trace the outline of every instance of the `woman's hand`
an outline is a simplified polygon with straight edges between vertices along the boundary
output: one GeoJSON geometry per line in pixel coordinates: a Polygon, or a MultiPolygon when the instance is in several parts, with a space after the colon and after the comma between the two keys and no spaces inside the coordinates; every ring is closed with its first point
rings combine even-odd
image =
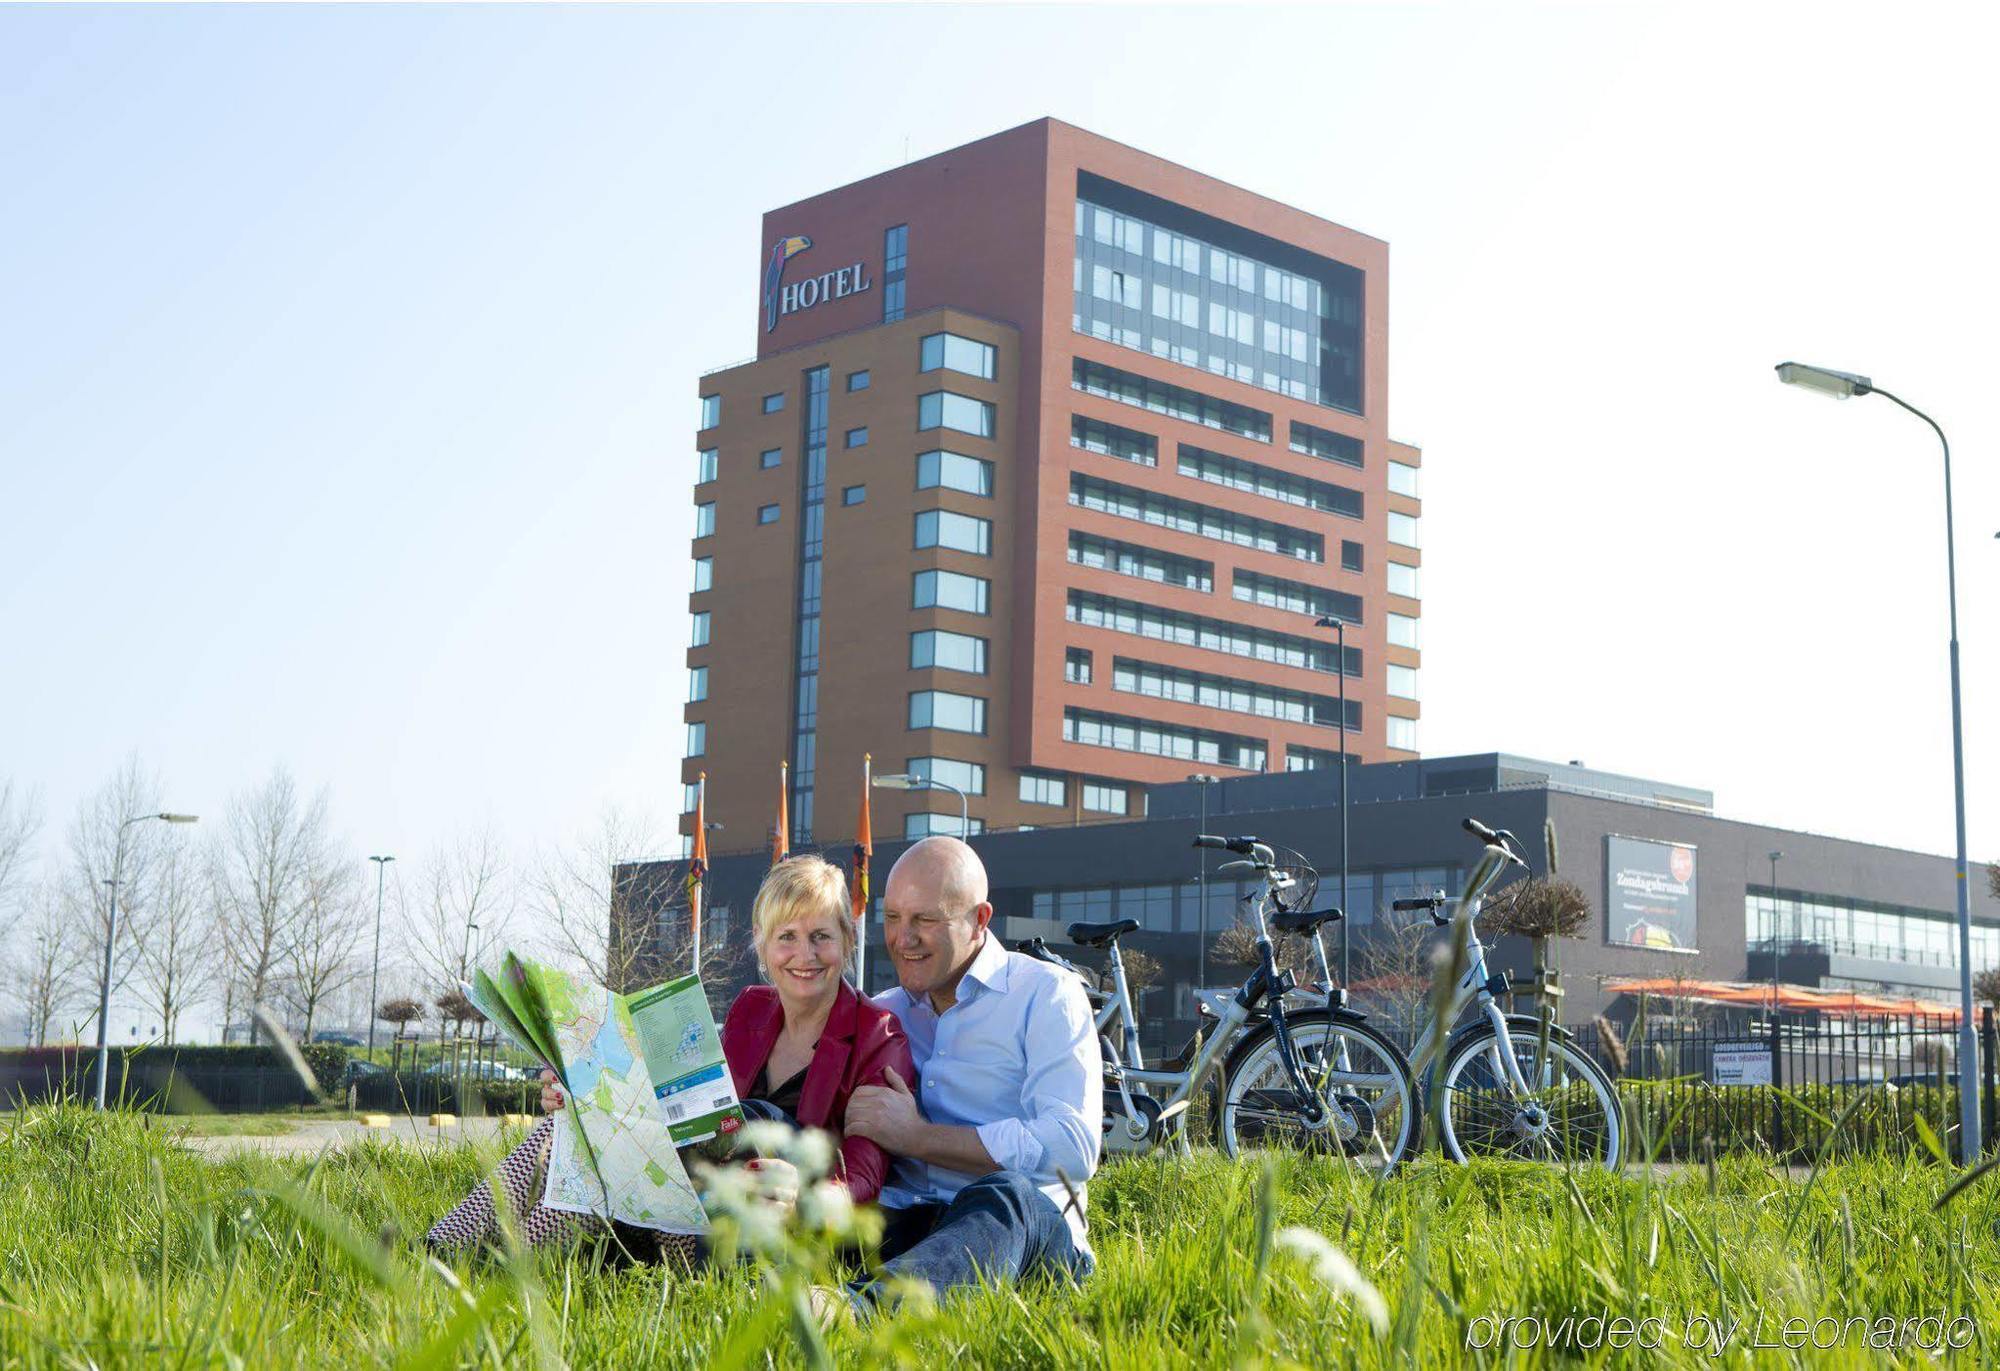
{"type": "Polygon", "coordinates": [[[552,1069],[545,1067],[540,1073],[541,1089],[541,1107],[545,1113],[555,1112],[563,1107],[565,1100],[564,1092],[560,1087],[557,1076],[552,1069]]]}
{"type": "Polygon", "coordinates": [[[796,1205],[800,1184],[799,1172],[793,1164],[783,1159],[752,1159],[745,1164],[746,1169],[753,1178],[758,1197],[788,1213],[796,1205]]]}

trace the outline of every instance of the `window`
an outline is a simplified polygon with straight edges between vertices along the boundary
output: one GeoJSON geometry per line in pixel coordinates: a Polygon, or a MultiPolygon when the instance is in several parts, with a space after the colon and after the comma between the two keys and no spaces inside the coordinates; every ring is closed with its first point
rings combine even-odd
{"type": "MultiPolygon", "coordinates": [[[[1119,657],[1113,661],[1113,690],[1171,701],[1330,728],[1340,727],[1341,701],[1337,698],[1119,657]]],[[[1353,731],[1361,726],[1361,702],[1350,698],[1346,703],[1346,727],[1353,731]]]]}
{"type": "Polygon", "coordinates": [[[1068,560],[1074,564],[1112,571],[1119,574],[1204,592],[1212,591],[1214,565],[1210,563],[1073,530],[1069,536],[1068,560]]]}
{"type": "Polygon", "coordinates": [[[908,727],[912,729],[929,728],[982,735],[986,730],[986,699],[944,691],[931,690],[911,692],[909,696],[908,727]]]}
{"type": "Polygon", "coordinates": [[[1065,654],[1065,680],[1072,683],[1089,685],[1093,678],[1093,657],[1091,651],[1075,648],[1067,648],[1065,654]]]}
{"type": "Polygon", "coordinates": [[[871,384],[871,374],[869,370],[863,369],[848,374],[846,378],[846,391],[852,393],[868,389],[871,384]]]}
{"type": "Polygon", "coordinates": [[[883,322],[893,322],[903,318],[905,311],[905,282],[901,280],[885,281],[883,296],[884,307],[883,322]]]}
{"type": "Polygon", "coordinates": [[[698,471],[695,484],[702,484],[716,480],[718,475],[718,450],[713,448],[698,450],[698,471]]]}
{"type": "MultiPolygon", "coordinates": [[[[1341,754],[1337,751],[1317,749],[1287,744],[1285,762],[1286,772],[1335,769],[1339,766],[1341,754]]],[[[1360,758],[1348,754],[1349,765],[1360,765],[1360,758]]]]}
{"type": "Polygon", "coordinates": [[[1182,443],[1178,451],[1177,471],[1181,475],[1291,504],[1353,518],[1363,517],[1363,496],[1356,490],[1302,477],[1182,443]]]}
{"type": "Polygon", "coordinates": [[[958,837],[963,833],[973,835],[983,832],[984,822],[977,818],[968,819],[962,829],[960,814],[955,811],[949,814],[931,813],[916,813],[905,815],[904,838],[913,840],[936,835],[958,837]]]}
{"type": "Polygon", "coordinates": [[[1252,572],[1237,570],[1233,572],[1233,597],[1238,600],[1320,617],[1335,617],[1349,624],[1361,625],[1363,604],[1360,596],[1252,572]]]}
{"type": "Polygon", "coordinates": [[[908,225],[897,225],[885,230],[883,260],[883,321],[890,322],[903,319],[904,313],[908,241],[908,225]]]}
{"type": "Polygon", "coordinates": [[[774,503],[760,506],[757,515],[757,524],[762,525],[774,523],[780,518],[780,506],[774,503]]]}
{"type": "Polygon", "coordinates": [[[918,429],[922,431],[942,428],[986,438],[992,437],[994,430],[994,405],[949,391],[933,391],[919,397],[918,429]]]}
{"type": "Polygon", "coordinates": [[[1145,720],[1105,714],[1069,707],[1064,712],[1064,741],[1261,772],[1265,764],[1266,750],[1263,740],[1191,728],[1163,725],[1145,720]]]}
{"type": "Polygon", "coordinates": [[[782,448],[777,448],[764,450],[760,453],[759,462],[760,469],[768,469],[780,466],[782,459],[782,448]]]}
{"type": "Polygon", "coordinates": [[[694,538],[700,538],[713,535],[715,528],[715,502],[708,502],[695,505],[695,517],[694,538]]]}
{"type": "MultiPolygon", "coordinates": [[[[1118,913],[1120,917],[1136,919],[1144,930],[1172,933],[1174,926],[1175,889],[1172,885],[1122,886],[1118,891],[1118,913]]],[[[1091,807],[1087,797],[1092,787],[1085,785],[1085,808],[1091,807]]],[[[1123,808],[1110,812],[1124,813],[1123,808]]]]}
{"type": "Polygon", "coordinates": [[[691,647],[707,646],[710,642],[711,622],[711,611],[703,611],[693,614],[693,619],[690,643],[691,647]]]}
{"type": "Polygon", "coordinates": [[[941,368],[989,380],[995,377],[996,349],[991,345],[950,333],[944,332],[925,336],[920,343],[920,372],[930,372],[941,368]]]}
{"type": "Polygon", "coordinates": [[[917,490],[945,488],[985,497],[993,494],[993,463],[984,460],[949,451],[938,450],[919,454],[917,461],[917,490]]]}
{"type": "Polygon", "coordinates": [[[842,503],[846,506],[858,505],[866,501],[866,485],[852,485],[843,488],[842,497],[842,503]]]}
{"type": "Polygon", "coordinates": [[[1072,472],[1070,484],[1070,504],[1229,543],[1316,563],[1325,561],[1325,539],[1307,530],[1072,472]]]}
{"type": "Polygon", "coordinates": [[[1419,571],[1417,567],[1395,562],[1389,562],[1386,567],[1388,593],[1411,598],[1420,598],[1419,581],[1419,571]]]}
{"type": "Polygon", "coordinates": [[[1073,388],[1197,424],[1267,443],[1271,440],[1271,414],[1147,377],[1078,358],[1073,359],[1073,388]]]}
{"type": "Polygon", "coordinates": [[[1387,616],[1388,640],[1391,645],[1409,648],[1420,648],[1419,635],[1419,619],[1391,612],[1387,616]]]}
{"type": "Polygon", "coordinates": [[[687,740],[685,756],[692,758],[705,755],[706,731],[706,722],[692,722],[687,725],[687,740]]]}
{"type": "Polygon", "coordinates": [[[1067,805],[1066,782],[1064,777],[1025,772],[1019,776],[1019,798],[1021,802],[1041,805],[1062,806],[1067,805]]]}
{"type": "Polygon", "coordinates": [[[1412,497],[1419,497],[1419,468],[1402,463],[1393,461],[1388,464],[1388,488],[1392,493],[1412,497]]]}
{"type": "Polygon", "coordinates": [[[1124,815],[1128,812],[1128,794],[1124,788],[1086,781],[1081,786],[1081,807],[1087,811],[1124,815]]]}
{"type": "Polygon", "coordinates": [[[915,517],[915,547],[919,549],[938,547],[984,556],[990,555],[991,524],[988,520],[944,510],[920,511],[915,517]]]}
{"type": "Polygon", "coordinates": [[[846,448],[851,449],[865,446],[869,439],[869,429],[865,426],[847,429],[844,436],[844,444],[846,448]]]}
{"type": "Polygon", "coordinates": [[[1292,421],[1290,425],[1289,444],[1291,450],[1356,468],[1363,467],[1364,444],[1361,439],[1319,428],[1307,423],[1292,421]]]}
{"type": "Polygon", "coordinates": [[[950,785],[968,795],[984,795],[986,791],[986,768],[982,764],[938,757],[914,757],[906,760],[906,773],[950,785]]]}
{"type": "Polygon", "coordinates": [[[1071,442],[1073,446],[1147,466],[1157,466],[1157,441],[1153,436],[1079,415],[1072,415],[1071,442]]]}
{"type": "MultiPolygon", "coordinates": [[[[1234,622],[1174,611],[1080,590],[1070,590],[1065,611],[1069,622],[1265,661],[1333,674],[1338,669],[1336,644],[1242,626],[1234,622]]],[[[1363,653],[1359,647],[1348,647],[1344,673],[1355,678],[1362,675],[1363,653]]]]}
{"type": "Polygon", "coordinates": [[[716,427],[721,421],[721,398],[718,394],[700,397],[700,429],[705,430],[716,427]]]}
{"type": "Polygon", "coordinates": [[[761,403],[762,414],[768,415],[780,412],[784,408],[785,395],[781,392],[763,395],[761,403]]]}
{"type": "Polygon", "coordinates": [[[1418,671],[1413,668],[1391,664],[1387,668],[1387,688],[1390,695],[1400,698],[1414,700],[1419,699],[1418,688],[1418,671]]]}
{"type": "Polygon", "coordinates": [[[1390,542],[1402,546],[1417,548],[1421,546],[1419,536],[1419,521],[1416,517],[1391,511],[1387,519],[1388,538],[1390,542]]]}
{"type": "Polygon", "coordinates": [[[1389,716],[1387,720],[1387,735],[1386,742],[1388,747],[1408,751],[1417,751],[1417,725],[1414,719],[1389,716]]]}
{"type": "Polygon", "coordinates": [[[1363,548],[1358,542],[1343,540],[1341,544],[1341,566],[1343,571],[1360,573],[1363,569],[1363,548]]]}
{"type": "Polygon", "coordinates": [[[952,609],[983,616],[989,612],[990,582],[983,578],[939,570],[927,570],[914,573],[912,607],[952,609]]]}
{"type": "Polygon", "coordinates": [[[911,633],[910,664],[911,669],[937,668],[982,675],[986,674],[988,641],[984,638],[942,630],[929,629],[911,633]]]}
{"type": "Polygon", "coordinates": [[[689,703],[701,702],[708,698],[708,667],[704,665],[690,668],[690,688],[688,698],[689,703]]]}
{"type": "Polygon", "coordinates": [[[681,812],[685,814],[692,814],[696,812],[700,796],[700,787],[698,782],[683,782],[683,799],[681,812]]]}
{"type": "Polygon", "coordinates": [[[713,557],[702,557],[694,560],[694,573],[693,592],[703,592],[712,588],[713,557]]]}

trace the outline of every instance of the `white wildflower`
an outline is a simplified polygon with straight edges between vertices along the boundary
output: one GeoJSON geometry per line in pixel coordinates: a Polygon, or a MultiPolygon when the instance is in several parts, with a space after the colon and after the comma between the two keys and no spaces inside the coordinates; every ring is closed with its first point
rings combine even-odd
{"type": "Polygon", "coordinates": [[[831,1169],[834,1153],[833,1137],[819,1129],[801,1129],[792,1135],[776,1154],[795,1165],[804,1180],[810,1181],[827,1175],[831,1169]]]}
{"type": "Polygon", "coordinates": [[[782,1156],[793,1138],[794,1130],[784,1123],[768,1120],[757,1120],[746,1123],[738,1135],[738,1148],[765,1157],[782,1156]]]}
{"type": "Polygon", "coordinates": [[[1305,1261],[1322,1283],[1350,1298],[1367,1318],[1378,1336],[1386,1334],[1389,1323],[1386,1305],[1381,1295],[1345,1254],[1320,1233],[1308,1228],[1294,1226],[1282,1229],[1275,1236],[1276,1245],[1305,1261]]]}

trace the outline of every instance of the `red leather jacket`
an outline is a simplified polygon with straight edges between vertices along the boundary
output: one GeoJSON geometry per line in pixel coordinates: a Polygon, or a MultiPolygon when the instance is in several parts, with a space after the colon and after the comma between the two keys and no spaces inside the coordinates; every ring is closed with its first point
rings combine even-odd
{"type": "MultiPolygon", "coordinates": [[[[860,998],[844,980],[804,1077],[798,1122],[841,1135],[838,1173],[857,1203],[875,1200],[887,1172],[888,1157],[874,1141],[844,1134],[843,1123],[849,1098],[858,1085],[886,1085],[885,1069],[892,1066],[906,1083],[915,1079],[910,1050],[895,1015],[860,998]]],[[[765,1065],[783,1027],[783,1011],[776,989],[767,985],[754,985],[741,992],[730,1007],[720,1033],[722,1045],[738,1096],[745,1095],[765,1065]]]]}

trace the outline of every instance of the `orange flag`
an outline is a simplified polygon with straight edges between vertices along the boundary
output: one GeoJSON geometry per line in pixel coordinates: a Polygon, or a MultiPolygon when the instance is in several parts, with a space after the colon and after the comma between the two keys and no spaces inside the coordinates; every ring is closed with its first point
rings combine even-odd
{"type": "Polygon", "coordinates": [[[865,988],[866,917],[870,896],[870,864],[872,853],[871,788],[872,754],[864,754],[859,817],[850,877],[851,908],[855,923],[856,949],[855,977],[857,988],[865,988]]]}
{"type": "Polygon", "coordinates": [[[772,862],[774,866],[789,854],[788,809],[788,762],[781,761],[780,782],[778,797],[776,824],[773,834],[772,862]]]}
{"type": "Polygon", "coordinates": [[[692,856],[686,877],[690,916],[692,955],[692,970],[699,972],[701,964],[701,925],[703,890],[708,862],[705,816],[705,771],[698,777],[692,856]]]}

